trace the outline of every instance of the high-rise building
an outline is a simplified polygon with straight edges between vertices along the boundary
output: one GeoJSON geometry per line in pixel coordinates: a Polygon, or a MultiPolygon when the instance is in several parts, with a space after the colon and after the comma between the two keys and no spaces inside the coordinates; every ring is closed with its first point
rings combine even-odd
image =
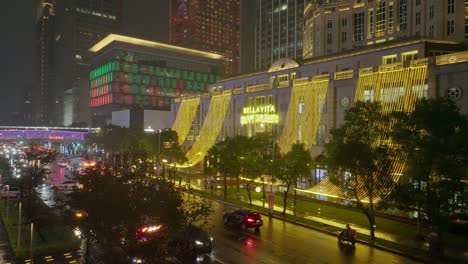
{"type": "Polygon", "coordinates": [[[468,2],[459,0],[428,0],[424,1],[418,0],[413,1],[407,0],[378,0],[374,1],[360,0],[346,0],[342,1],[328,1],[322,4],[314,3],[307,4],[304,14],[304,58],[308,58],[341,52],[362,46],[366,46],[393,40],[398,38],[414,36],[420,36],[443,40],[462,42],[468,40],[468,2]]]}
{"type": "Polygon", "coordinates": [[[289,0],[285,1],[263,0],[258,0],[257,7],[255,29],[255,69],[260,70],[267,69],[275,61],[282,58],[289,58],[299,60],[302,58],[303,15],[305,4],[311,0],[289,0]]]}
{"type": "Polygon", "coordinates": [[[92,54],[89,51],[90,48],[110,33],[118,33],[121,29],[122,0],[62,0],[57,2],[57,20],[55,32],[55,50],[57,63],[57,73],[56,84],[57,94],[61,95],[57,99],[58,110],[55,121],[57,124],[70,125],[70,122],[89,122],[90,114],[89,107],[75,107],[71,110],[64,106],[65,90],[68,95],[79,96],[78,102],[74,105],[89,105],[89,73],[91,70],[90,62],[92,54]],[[64,117],[65,113],[69,116],[64,117]]]}
{"type": "Polygon", "coordinates": [[[241,0],[240,5],[240,17],[241,15],[240,23],[240,73],[246,73],[253,72],[255,69],[255,28],[254,26],[256,22],[256,7],[257,1],[247,0],[241,0]]]}
{"type": "Polygon", "coordinates": [[[33,123],[43,125],[49,124],[53,117],[55,108],[54,106],[56,94],[55,93],[55,78],[54,45],[54,32],[56,23],[55,10],[55,1],[51,0],[43,0],[38,2],[37,15],[37,39],[36,46],[37,50],[36,65],[36,85],[32,87],[31,96],[32,105],[31,118],[33,123]]]}
{"type": "Polygon", "coordinates": [[[229,76],[239,72],[240,28],[240,0],[226,0],[222,1],[216,0],[170,0],[170,33],[169,38],[172,45],[180,46],[223,55],[224,59],[224,75],[229,76]]]}

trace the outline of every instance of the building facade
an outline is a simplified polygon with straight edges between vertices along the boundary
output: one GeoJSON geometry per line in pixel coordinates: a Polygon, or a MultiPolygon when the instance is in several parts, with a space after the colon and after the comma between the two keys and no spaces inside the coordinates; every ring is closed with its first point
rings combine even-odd
{"type": "Polygon", "coordinates": [[[62,0],[57,2],[57,25],[55,29],[55,49],[57,70],[56,87],[58,96],[56,103],[58,109],[55,121],[57,124],[69,125],[74,122],[84,122],[89,123],[89,107],[80,107],[70,111],[64,103],[65,91],[73,90],[73,96],[78,96],[77,100],[81,102],[74,105],[88,105],[89,79],[89,73],[91,69],[91,56],[93,55],[89,50],[92,46],[101,40],[110,33],[118,33],[121,31],[122,5],[122,0],[97,0],[93,1],[85,0],[62,0]]]}
{"type": "Polygon", "coordinates": [[[290,0],[284,1],[262,0],[257,0],[255,31],[255,70],[262,70],[267,69],[273,62],[283,58],[289,58],[299,60],[302,58],[303,50],[303,17],[305,5],[311,0],[290,0]]]}
{"type": "Polygon", "coordinates": [[[310,3],[306,6],[304,13],[304,46],[303,55],[305,59],[320,56],[346,51],[357,47],[368,46],[405,37],[418,36],[442,40],[461,42],[468,40],[468,2],[460,0],[417,0],[413,1],[407,0],[343,0],[341,1],[328,1],[322,4],[310,3]]]}
{"type": "Polygon", "coordinates": [[[222,56],[217,54],[209,53],[125,36],[110,34],[90,49],[90,52],[95,53],[89,78],[91,87],[88,86],[89,100],[92,113],[92,122],[94,127],[111,123],[112,111],[131,109],[158,110],[170,112],[170,102],[173,97],[184,95],[197,95],[205,92],[208,83],[213,83],[219,80],[222,67],[222,56]]]}
{"type": "Polygon", "coordinates": [[[55,1],[47,0],[38,2],[36,31],[37,35],[36,50],[37,54],[36,61],[36,85],[32,87],[31,96],[31,101],[32,105],[31,112],[31,121],[35,124],[44,125],[49,124],[55,113],[56,108],[55,105],[57,95],[55,92],[55,87],[56,73],[54,47],[55,49],[55,43],[54,39],[55,35],[56,20],[55,7],[55,1]]]}
{"type": "MultiPolygon", "coordinates": [[[[446,41],[436,41],[425,39],[411,39],[378,44],[337,55],[331,55],[305,61],[300,64],[290,59],[282,59],[276,62],[266,71],[225,79],[209,85],[210,92],[201,96],[197,112],[193,120],[192,127],[184,143],[186,150],[194,147],[201,139],[206,121],[212,116],[211,111],[222,111],[218,104],[214,104],[220,109],[210,109],[216,97],[223,95],[229,96],[226,105],[226,113],[222,116],[223,122],[218,122],[219,128],[210,123],[210,131],[220,131],[215,136],[220,140],[237,135],[251,136],[259,132],[272,131],[283,151],[287,151],[291,144],[297,141],[304,142],[314,156],[319,154],[330,137],[329,131],[343,124],[346,111],[358,100],[379,101],[386,105],[395,105],[406,97],[411,95],[414,102],[417,98],[448,96],[456,101],[464,114],[468,114],[467,80],[468,72],[468,46],[446,41]],[[395,57],[396,61],[390,64],[383,58],[395,57]]],[[[171,108],[175,120],[183,103],[194,99],[177,98],[171,108]]]]}
{"type": "Polygon", "coordinates": [[[228,0],[224,1],[210,0],[170,0],[170,37],[170,44],[183,47],[224,55],[224,76],[230,76],[238,73],[240,68],[239,60],[240,52],[240,0],[228,0]]]}

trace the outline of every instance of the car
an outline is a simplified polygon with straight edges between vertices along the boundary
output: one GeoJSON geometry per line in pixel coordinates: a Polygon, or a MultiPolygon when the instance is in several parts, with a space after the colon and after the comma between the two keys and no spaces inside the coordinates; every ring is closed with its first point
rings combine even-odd
{"type": "Polygon", "coordinates": [[[234,210],[236,211],[226,212],[224,213],[223,218],[224,225],[228,226],[239,227],[243,230],[247,230],[249,228],[255,228],[257,232],[259,229],[263,224],[263,221],[260,214],[259,213],[247,210],[234,210]]]}
{"type": "Polygon", "coordinates": [[[81,189],[83,187],[82,184],[79,183],[74,181],[67,180],[61,183],[62,184],[57,185],[57,187],[59,190],[70,191],[74,189],[81,189]]]}
{"type": "Polygon", "coordinates": [[[19,187],[15,187],[6,185],[4,185],[0,192],[0,197],[3,198],[20,198],[21,196],[21,191],[19,187]]]}
{"type": "MultiPolygon", "coordinates": [[[[203,229],[194,225],[190,225],[185,228],[180,229],[168,242],[167,248],[169,253],[172,257],[166,259],[167,263],[186,263],[194,263],[195,260],[199,260],[203,255],[211,253],[212,249],[213,238],[203,229]],[[170,259],[174,258],[180,261],[170,262],[170,259]]],[[[143,244],[155,239],[159,239],[167,235],[167,227],[163,225],[147,225],[138,229],[135,235],[139,243],[143,244]]],[[[130,257],[130,263],[146,263],[143,259],[139,257],[130,257]]]]}

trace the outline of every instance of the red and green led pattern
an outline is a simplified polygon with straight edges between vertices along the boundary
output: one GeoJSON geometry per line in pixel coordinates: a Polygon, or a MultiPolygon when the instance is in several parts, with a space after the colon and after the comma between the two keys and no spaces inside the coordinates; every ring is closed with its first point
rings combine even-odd
{"type": "Polygon", "coordinates": [[[112,61],[93,70],[90,74],[91,84],[90,99],[91,107],[97,107],[109,104],[137,104],[149,107],[169,109],[170,105],[170,99],[183,94],[195,94],[205,92],[207,83],[212,83],[217,81],[220,77],[213,74],[194,72],[183,70],[173,69],[149,65],[141,65],[126,62],[112,61]]]}

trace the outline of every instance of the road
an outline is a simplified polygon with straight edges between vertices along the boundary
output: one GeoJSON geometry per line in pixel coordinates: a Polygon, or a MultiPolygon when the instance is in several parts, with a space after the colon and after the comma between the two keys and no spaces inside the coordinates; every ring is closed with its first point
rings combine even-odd
{"type": "MultiPolygon", "coordinates": [[[[214,239],[214,248],[212,253],[204,256],[202,263],[235,264],[254,263],[277,264],[284,263],[291,264],[296,263],[300,264],[313,263],[396,263],[417,263],[409,259],[364,245],[358,244],[354,247],[338,244],[335,237],[303,227],[279,220],[263,216],[264,224],[259,234],[252,230],[244,232],[237,229],[225,228],[222,221],[223,212],[235,209],[230,206],[213,201],[214,212],[207,226],[208,231],[214,239]]],[[[55,185],[65,180],[66,169],[55,166],[51,166],[52,172],[49,177],[50,182],[55,185]]]]}
{"type": "Polygon", "coordinates": [[[347,245],[339,245],[335,237],[293,224],[264,216],[264,225],[258,234],[253,230],[244,231],[225,228],[222,222],[222,213],[234,209],[228,205],[213,202],[215,211],[208,226],[208,230],[214,239],[214,249],[211,255],[206,255],[205,263],[219,263],[224,264],[233,263],[258,263],[273,264],[286,263],[290,264],[323,263],[418,263],[406,258],[367,246],[359,244],[354,248],[347,245]]]}

